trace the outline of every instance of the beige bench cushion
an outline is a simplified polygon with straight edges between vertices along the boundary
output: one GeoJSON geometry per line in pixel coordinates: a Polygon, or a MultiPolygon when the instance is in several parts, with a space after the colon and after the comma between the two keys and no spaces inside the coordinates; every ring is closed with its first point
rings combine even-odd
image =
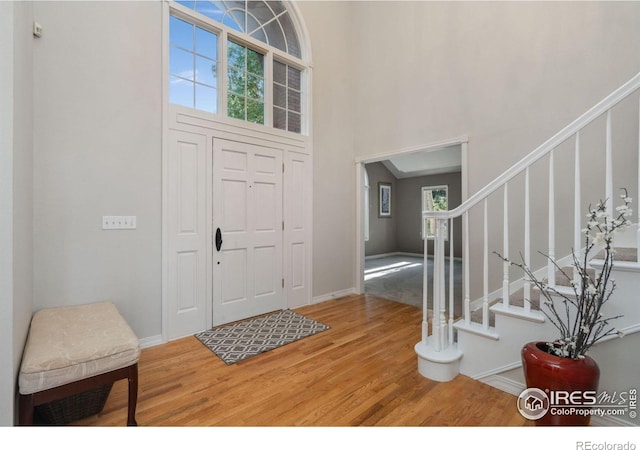
{"type": "Polygon", "coordinates": [[[38,310],[33,316],[26,344],[19,376],[19,390],[21,394],[30,394],[76,381],[131,365],[138,361],[140,350],[139,340],[111,301],[91,304],[38,310]]]}

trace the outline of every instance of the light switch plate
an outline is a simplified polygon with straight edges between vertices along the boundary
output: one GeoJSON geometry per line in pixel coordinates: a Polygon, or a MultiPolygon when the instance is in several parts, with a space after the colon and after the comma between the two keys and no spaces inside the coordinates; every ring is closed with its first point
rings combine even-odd
{"type": "Polygon", "coordinates": [[[106,230],[123,229],[136,229],[136,216],[102,216],[102,229],[106,230]]]}

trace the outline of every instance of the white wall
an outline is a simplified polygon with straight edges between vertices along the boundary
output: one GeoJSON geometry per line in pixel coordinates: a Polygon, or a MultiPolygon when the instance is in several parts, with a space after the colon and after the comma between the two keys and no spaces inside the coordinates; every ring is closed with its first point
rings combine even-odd
{"type": "Polygon", "coordinates": [[[22,354],[33,310],[33,132],[33,54],[32,15],[33,5],[29,2],[18,2],[15,7],[14,102],[14,173],[13,186],[14,190],[13,229],[14,276],[13,293],[13,348],[14,376],[18,373],[22,354]]]}
{"type": "Polygon", "coordinates": [[[0,130],[0,335],[0,359],[3,363],[0,369],[0,426],[14,425],[15,412],[14,389],[32,310],[32,224],[33,220],[32,131],[32,67],[31,4],[27,2],[12,3],[2,2],[0,6],[0,59],[5,62],[0,69],[0,130]]]}
{"type": "MultiPolygon", "coordinates": [[[[418,2],[411,1],[299,2],[299,7],[310,31],[314,60],[314,293],[315,297],[351,287],[354,276],[355,203],[353,159],[431,143],[463,135],[469,135],[468,184],[470,196],[640,70],[640,3],[632,2],[418,2]]],[[[600,176],[603,141],[602,130],[587,132],[594,142],[583,145],[583,177],[600,176]]],[[[619,154],[637,147],[637,135],[628,131],[628,124],[614,121],[614,148],[619,154]]],[[[617,184],[635,190],[638,181],[629,173],[638,155],[632,154],[615,167],[617,184]]],[[[557,210],[568,211],[567,202],[571,202],[570,178],[559,171],[555,186],[562,194],[557,210]]],[[[558,251],[569,252],[571,227],[557,230],[558,251]]],[[[491,248],[501,248],[501,223],[492,224],[491,248]]],[[[522,186],[510,186],[514,212],[522,203],[522,186]]],[[[583,193],[583,203],[594,202],[605,194],[595,187],[583,193]]],[[[521,239],[522,219],[513,220],[512,240],[521,239]]],[[[533,248],[544,248],[544,235],[533,241],[533,248]]],[[[501,206],[501,198],[490,203],[491,212],[501,206]]],[[[546,188],[534,185],[535,193],[546,188]]],[[[533,228],[539,228],[535,214],[533,228]]],[[[603,128],[601,119],[595,127],[603,128]]]]}
{"type": "MultiPolygon", "coordinates": [[[[626,81],[640,70],[640,2],[354,2],[353,13],[355,36],[353,51],[355,120],[354,143],[356,157],[364,157],[468,134],[468,188],[471,195],[626,81]]],[[[637,135],[614,115],[614,153],[628,153],[615,168],[616,186],[627,186],[633,190],[638,182],[630,171],[637,159],[637,135]]],[[[593,131],[587,136],[594,139],[589,147],[583,135],[583,175],[585,179],[602,173],[604,140],[602,131],[593,131]]],[[[512,200],[511,211],[519,219],[512,221],[512,250],[522,239],[522,178],[509,187],[512,200]]],[[[489,204],[490,216],[498,218],[490,226],[490,250],[502,249],[502,201],[500,192],[489,204]]],[[[546,203],[546,189],[535,172],[531,182],[535,198],[532,230],[546,230],[546,219],[539,211],[546,203]]],[[[558,171],[555,188],[562,194],[557,207],[558,214],[572,210],[572,169],[571,175],[558,171]]],[[[558,256],[569,254],[572,227],[564,227],[557,231],[558,256]]],[[[593,184],[583,194],[583,207],[604,197],[604,188],[593,184]]],[[[537,259],[537,249],[546,251],[546,231],[531,243],[537,259]]],[[[472,236],[472,254],[482,255],[480,242],[472,236]]],[[[472,288],[480,285],[480,275],[472,274],[472,288]]],[[[491,278],[499,279],[501,271],[490,272],[491,278]]],[[[597,125],[603,130],[601,119],[597,125]]]]}
{"type": "Polygon", "coordinates": [[[161,85],[161,2],[88,2],[41,2],[36,4],[34,14],[43,27],[45,35],[35,43],[34,89],[35,95],[35,207],[34,220],[35,258],[34,273],[35,309],[107,300],[113,300],[140,338],[161,335],[161,85]],[[101,224],[102,215],[137,215],[137,230],[102,231],[101,224]]]}
{"type": "Polygon", "coordinates": [[[355,246],[354,238],[355,228],[355,195],[353,130],[355,122],[352,98],[356,81],[352,75],[352,49],[353,41],[352,2],[312,2],[302,1],[297,4],[310,34],[313,59],[313,141],[314,163],[313,230],[313,296],[317,297],[352,288],[354,284],[355,246]]]}
{"type": "MultiPolygon", "coordinates": [[[[3,100],[0,104],[0,343],[0,360],[6,362],[0,365],[0,425],[7,426],[13,423],[13,403],[14,384],[13,363],[14,359],[13,348],[13,236],[13,76],[12,65],[2,64],[0,68],[0,96],[3,100]]],[[[2,2],[0,6],[0,57],[4,61],[13,61],[14,4],[2,2]]]]}

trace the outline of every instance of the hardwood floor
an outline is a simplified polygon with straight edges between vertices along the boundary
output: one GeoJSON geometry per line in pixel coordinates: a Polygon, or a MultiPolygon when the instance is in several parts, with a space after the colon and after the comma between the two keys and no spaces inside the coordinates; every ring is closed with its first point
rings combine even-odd
{"type": "MultiPolygon", "coordinates": [[[[420,339],[421,310],[412,306],[368,296],[350,296],[295,310],[302,314],[331,326],[329,330],[230,366],[226,365],[194,337],[188,337],[142,351],[139,364],[139,391],[137,415],[138,426],[518,426],[531,425],[516,410],[516,397],[464,376],[447,383],[438,383],[423,378],[418,372],[414,346],[420,339]]],[[[127,386],[124,380],[115,384],[102,413],[82,420],[72,425],[124,426],[126,419],[127,386]]]]}

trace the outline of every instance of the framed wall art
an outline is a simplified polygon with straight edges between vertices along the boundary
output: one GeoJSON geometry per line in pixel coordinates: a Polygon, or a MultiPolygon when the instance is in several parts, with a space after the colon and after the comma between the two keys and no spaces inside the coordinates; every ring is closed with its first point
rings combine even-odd
{"type": "Polygon", "coordinates": [[[379,217],[384,218],[391,218],[391,183],[379,182],[379,217]]]}

